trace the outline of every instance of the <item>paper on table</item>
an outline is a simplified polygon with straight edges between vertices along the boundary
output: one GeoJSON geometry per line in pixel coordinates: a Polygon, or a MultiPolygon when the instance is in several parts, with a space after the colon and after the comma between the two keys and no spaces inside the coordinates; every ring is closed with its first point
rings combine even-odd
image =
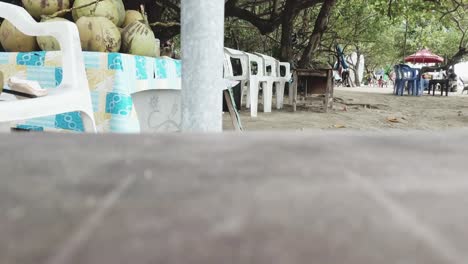
{"type": "MultiPolygon", "coordinates": [[[[37,81],[33,81],[21,79],[17,77],[11,77],[8,81],[8,85],[10,89],[11,90],[31,95],[38,97],[46,96],[48,93],[46,89],[42,89],[40,85],[37,81]]],[[[21,98],[23,97],[19,96],[17,97],[21,98]]]]}

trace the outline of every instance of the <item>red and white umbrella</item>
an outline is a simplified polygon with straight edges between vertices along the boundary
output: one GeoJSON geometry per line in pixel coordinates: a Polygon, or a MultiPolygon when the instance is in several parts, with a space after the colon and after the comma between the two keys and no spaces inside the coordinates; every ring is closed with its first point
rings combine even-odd
{"type": "Polygon", "coordinates": [[[434,54],[427,49],[423,49],[405,58],[405,62],[418,63],[439,63],[444,61],[444,59],[443,58],[439,56],[434,54]]]}

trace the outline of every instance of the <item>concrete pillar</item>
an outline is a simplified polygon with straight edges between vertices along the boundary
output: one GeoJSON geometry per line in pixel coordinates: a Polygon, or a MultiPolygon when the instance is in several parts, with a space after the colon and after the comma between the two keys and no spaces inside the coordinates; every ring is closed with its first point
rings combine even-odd
{"type": "Polygon", "coordinates": [[[181,21],[182,25],[181,32],[182,58],[182,131],[189,132],[222,132],[222,100],[223,74],[224,20],[224,0],[182,0],[181,4],[181,21]]]}

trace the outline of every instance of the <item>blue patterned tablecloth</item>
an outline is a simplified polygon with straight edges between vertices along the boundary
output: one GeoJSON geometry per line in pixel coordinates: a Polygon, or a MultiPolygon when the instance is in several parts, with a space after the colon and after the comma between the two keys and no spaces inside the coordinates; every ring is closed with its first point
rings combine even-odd
{"type": "MultiPolygon", "coordinates": [[[[140,127],[131,95],[137,92],[154,89],[181,89],[181,61],[168,58],[152,58],[116,53],[106,53],[84,52],[85,66],[91,94],[97,126],[99,132],[140,133],[140,127]]],[[[38,81],[43,88],[54,89],[59,85],[62,79],[61,52],[0,53],[0,70],[5,74],[5,81],[12,76],[18,76],[30,80],[38,81]]],[[[22,121],[13,125],[18,128],[36,130],[62,130],[82,132],[83,128],[80,114],[76,112],[22,121]]]]}

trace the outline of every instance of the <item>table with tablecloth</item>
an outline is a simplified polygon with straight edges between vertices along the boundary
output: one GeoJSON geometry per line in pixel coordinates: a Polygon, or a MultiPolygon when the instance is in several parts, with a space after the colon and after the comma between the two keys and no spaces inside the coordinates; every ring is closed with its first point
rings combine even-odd
{"type": "MultiPolygon", "coordinates": [[[[181,89],[181,61],[164,57],[160,58],[153,58],[116,53],[83,52],[85,65],[94,111],[98,132],[136,133],[140,132],[140,126],[132,98],[132,94],[143,91],[155,89],[181,89]]],[[[12,76],[18,76],[25,79],[38,81],[41,86],[46,89],[54,89],[60,84],[62,77],[62,63],[61,52],[44,52],[10,53],[0,52],[0,69],[4,74],[6,80],[12,76]]],[[[22,129],[36,130],[83,131],[83,126],[79,112],[75,112],[21,121],[12,126],[22,129]]]]}

